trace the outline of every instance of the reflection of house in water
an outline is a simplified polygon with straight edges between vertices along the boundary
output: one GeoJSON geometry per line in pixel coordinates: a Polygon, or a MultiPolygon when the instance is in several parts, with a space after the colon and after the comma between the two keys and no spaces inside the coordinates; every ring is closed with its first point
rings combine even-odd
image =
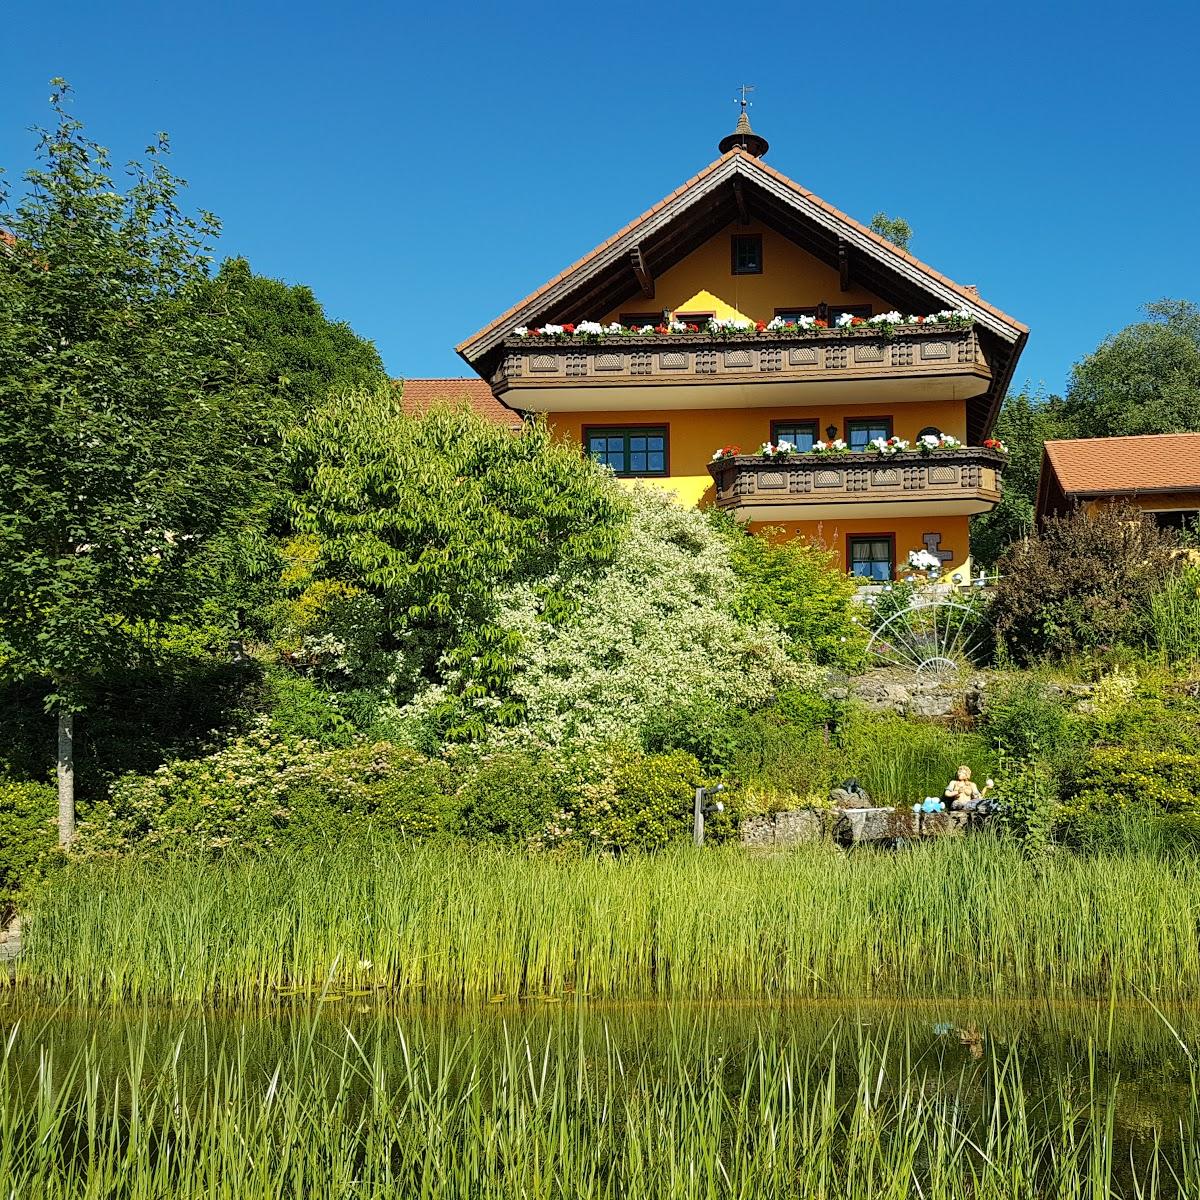
{"type": "Polygon", "coordinates": [[[1066,513],[1078,506],[1087,509],[1105,502],[1119,501],[1129,503],[1154,514],[1160,526],[1178,528],[1195,525],[1200,512],[1200,433],[1182,433],[1047,441],[1039,481],[1037,516],[1040,524],[1048,517],[1066,513]]]}
{"type": "Polygon", "coordinates": [[[685,503],[718,506],[753,528],[772,527],[827,543],[847,569],[866,580],[891,580],[914,550],[936,555],[947,574],[969,570],[968,518],[993,508],[1000,499],[1004,453],[986,442],[1028,332],[1023,325],[835,208],[761,161],[768,147],[743,113],[736,130],[719,142],[720,158],[457,348],[507,409],[544,416],[556,433],[624,476],[672,491],[685,503]]]}

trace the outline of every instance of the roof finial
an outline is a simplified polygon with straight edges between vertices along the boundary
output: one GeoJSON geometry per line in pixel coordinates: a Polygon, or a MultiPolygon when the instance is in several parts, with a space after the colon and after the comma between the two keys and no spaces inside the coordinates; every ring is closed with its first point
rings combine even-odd
{"type": "Polygon", "coordinates": [[[755,90],[753,85],[743,84],[739,86],[740,98],[735,98],[734,103],[740,104],[740,114],[734,132],[721,140],[718,148],[723,155],[736,148],[741,148],[756,157],[763,157],[770,146],[767,140],[754,132],[751,127],[747,111],[753,102],[748,99],[748,93],[755,90]]]}

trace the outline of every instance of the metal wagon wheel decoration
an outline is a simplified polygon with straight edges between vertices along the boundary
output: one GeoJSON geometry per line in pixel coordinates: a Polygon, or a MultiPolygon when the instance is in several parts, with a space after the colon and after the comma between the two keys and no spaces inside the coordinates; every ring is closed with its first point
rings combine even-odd
{"type": "Polygon", "coordinates": [[[983,646],[984,635],[977,609],[951,598],[919,599],[885,619],[875,631],[868,644],[867,652],[883,664],[913,670],[922,676],[947,677],[973,666],[983,646]]]}

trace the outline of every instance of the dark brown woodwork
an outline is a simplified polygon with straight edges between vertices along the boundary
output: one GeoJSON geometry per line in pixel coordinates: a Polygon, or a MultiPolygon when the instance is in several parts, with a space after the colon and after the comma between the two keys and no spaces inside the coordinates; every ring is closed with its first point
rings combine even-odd
{"type": "Polygon", "coordinates": [[[646,263],[642,247],[639,245],[634,247],[630,254],[631,265],[642,294],[645,298],[653,298],[655,294],[655,288],[654,279],[646,263]]]}
{"type": "Polygon", "coordinates": [[[745,226],[750,224],[750,218],[748,205],[743,182],[740,177],[735,177],[732,185],[738,216],[739,224],[745,226]]]}
{"type": "Polygon", "coordinates": [[[840,288],[842,292],[848,292],[851,288],[849,258],[849,248],[843,239],[838,239],[838,260],[840,280],[840,288]]]}

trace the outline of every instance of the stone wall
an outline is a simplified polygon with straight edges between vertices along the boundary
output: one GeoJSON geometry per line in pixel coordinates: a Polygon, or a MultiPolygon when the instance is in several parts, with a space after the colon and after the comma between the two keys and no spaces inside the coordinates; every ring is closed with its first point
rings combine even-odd
{"type": "Polygon", "coordinates": [[[792,810],[743,818],[740,827],[740,840],[743,846],[752,848],[787,847],[817,842],[829,837],[845,846],[869,842],[896,843],[920,837],[958,836],[983,827],[990,818],[986,815],[952,811],[916,814],[902,809],[877,807],[821,812],[810,809],[792,810]]]}

